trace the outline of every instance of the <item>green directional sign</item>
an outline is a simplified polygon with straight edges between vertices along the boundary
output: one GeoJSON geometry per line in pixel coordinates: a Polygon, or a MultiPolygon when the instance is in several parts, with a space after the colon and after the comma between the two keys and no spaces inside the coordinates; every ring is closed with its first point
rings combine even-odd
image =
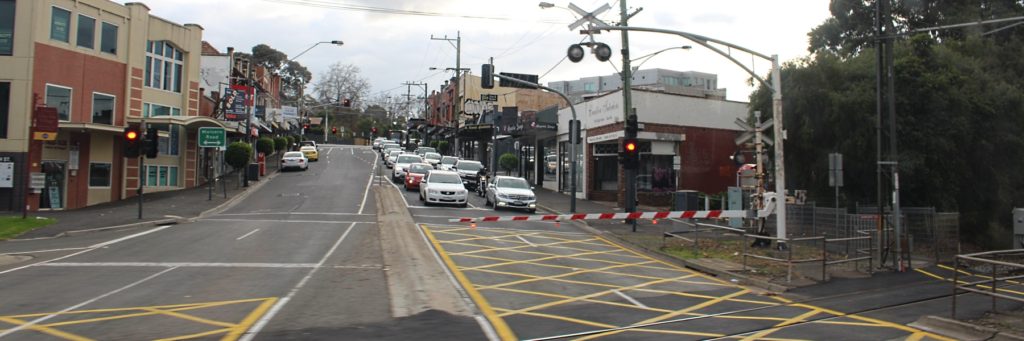
{"type": "Polygon", "coordinates": [[[200,127],[198,133],[198,141],[199,147],[212,148],[221,148],[226,147],[226,134],[225,129],[216,127],[200,127]]]}

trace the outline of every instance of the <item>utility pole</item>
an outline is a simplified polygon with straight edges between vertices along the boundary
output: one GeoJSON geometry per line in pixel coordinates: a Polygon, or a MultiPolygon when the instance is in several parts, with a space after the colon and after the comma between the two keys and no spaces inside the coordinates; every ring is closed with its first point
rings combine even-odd
{"type": "Polygon", "coordinates": [[[462,70],[461,65],[461,32],[457,30],[457,35],[455,39],[448,38],[446,34],[443,38],[436,38],[431,34],[431,40],[441,40],[448,41],[451,45],[454,40],[453,46],[456,48],[456,65],[455,69],[456,75],[455,81],[456,85],[455,104],[454,108],[455,134],[455,146],[456,156],[462,157],[461,156],[460,140],[458,136],[459,132],[459,123],[461,116],[461,108],[462,96],[459,94],[464,91],[461,80],[462,79],[461,74],[462,70]]]}
{"type": "MultiPolygon", "coordinates": [[[[623,119],[624,125],[628,125],[630,121],[630,116],[635,115],[635,111],[632,105],[631,86],[632,88],[632,71],[630,63],[628,32],[627,30],[621,30],[622,48],[621,52],[622,58],[622,72],[621,72],[623,88],[623,119]]],[[[629,167],[623,166],[625,182],[625,212],[636,212],[636,170],[629,167]]],[[[628,12],[628,8],[625,0],[620,0],[620,10],[621,20],[618,26],[628,27],[628,20],[631,16],[628,12]]],[[[637,134],[635,127],[624,127],[626,139],[635,139],[637,134]]],[[[636,227],[636,222],[634,219],[631,223],[635,233],[636,227]]]]}
{"type": "MultiPolygon", "coordinates": [[[[408,81],[402,84],[407,86],[407,102],[411,102],[412,97],[411,92],[411,86],[415,85],[416,86],[422,86],[424,90],[423,106],[423,116],[420,118],[426,118],[427,104],[427,90],[428,88],[427,83],[412,82],[408,81]]],[[[420,141],[425,143],[424,135],[420,133],[420,141]]]]}

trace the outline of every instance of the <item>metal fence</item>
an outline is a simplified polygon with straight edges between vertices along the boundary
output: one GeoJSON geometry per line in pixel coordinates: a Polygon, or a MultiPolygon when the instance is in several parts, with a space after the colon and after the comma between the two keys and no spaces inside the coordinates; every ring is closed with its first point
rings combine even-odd
{"type": "Polygon", "coordinates": [[[1024,303],[1024,259],[1024,250],[1004,250],[1002,251],[993,251],[962,255],[956,255],[953,268],[952,318],[956,319],[957,309],[957,296],[964,291],[991,297],[991,312],[997,312],[997,299],[1024,303]]]}

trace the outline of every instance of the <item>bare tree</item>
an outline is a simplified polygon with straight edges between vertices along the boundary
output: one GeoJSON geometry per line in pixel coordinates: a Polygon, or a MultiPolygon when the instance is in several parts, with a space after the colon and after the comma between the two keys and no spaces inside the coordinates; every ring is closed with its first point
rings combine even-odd
{"type": "Polygon", "coordinates": [[[324,102],[332,102],[341,99],[349,99],[356,105],[368,97],[370,86],[369,81],[361,76],[359,67],[351,64],[341,64],[340,62],[331,65],[326,72],[321,73],[314,85],[314,91],[319,101],[324,102]]]}

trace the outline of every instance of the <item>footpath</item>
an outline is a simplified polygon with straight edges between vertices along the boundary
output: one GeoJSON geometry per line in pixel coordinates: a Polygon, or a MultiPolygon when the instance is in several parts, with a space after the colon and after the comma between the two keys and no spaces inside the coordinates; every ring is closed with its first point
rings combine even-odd
{"type": "MultiPolygon", "coordinates": [[[[259,181],[251,181],[248,187],[242,187],[237,173],[229,174],[217,183],[211,198],[207,186],[167,192],[146,193],[143,197],[143,212],[141,220],[138,215],[138,199],[134,197],[129,199],[72,210],[30,212],[30,218],[36,216],[56,219],[56,223],[27,232],[14,239],[20,240],[42,238],[51,238],[92,231],[120,229],[182,223],[207,212],[215,210],[246,195],[275,176],[278,172],[268,169],[268,174],[259,181]]],[[[20,212],[8,212],[13,215],[20,215],[20,212]]]]}

